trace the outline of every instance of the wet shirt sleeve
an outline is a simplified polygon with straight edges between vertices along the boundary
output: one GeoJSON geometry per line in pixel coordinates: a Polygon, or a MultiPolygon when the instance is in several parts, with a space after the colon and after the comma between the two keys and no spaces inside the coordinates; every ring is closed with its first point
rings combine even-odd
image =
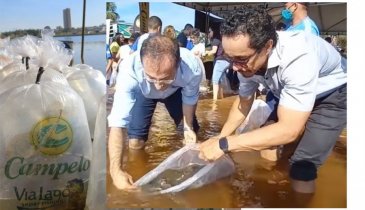
{"type": "Polygon", "coordinates": [[[138,89],[138,83],[136,79],[133,75],[133,67],[132,63],[134,59],[134,56],[131,56],[127,59],[123,60],[120,64],[119,68],[120,70],[118,76],[117,75],[116,91],[114,95],[114,100],[112,109],[110,114],[108,118],[109,127],[121,127],[125,128],[129,124],[133,107],[135,103],[135,94],[138,89]]]}

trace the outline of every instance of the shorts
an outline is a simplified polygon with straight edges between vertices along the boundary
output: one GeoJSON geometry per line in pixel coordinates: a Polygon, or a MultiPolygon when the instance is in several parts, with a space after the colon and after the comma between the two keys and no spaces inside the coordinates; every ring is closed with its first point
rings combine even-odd
{"type": "Polygon", "coordinates": [[[225,73],[225,71],[229,68],[230,64],[228,61],[224,60],[216,60],[215,64],[214,64],[212,80],[212,84],[216,84],[214,85],[220,84],[222,77],[225,73]]]}

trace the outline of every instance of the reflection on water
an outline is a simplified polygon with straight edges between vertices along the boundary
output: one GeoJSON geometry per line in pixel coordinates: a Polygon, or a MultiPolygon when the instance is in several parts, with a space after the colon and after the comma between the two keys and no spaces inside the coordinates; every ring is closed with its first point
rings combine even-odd
{"type": "MultiPolygon", "coordinates": [[[[105,39],[105,34],[101,34],[103,35],[88,35],[84,36],[84,56],[83,54],[85,64],[92,66],[95,69],[99,70],[105,74],[106,60],[106,53],[105,48],[106,50],[105,39]]],[[[63,41],[73,41],[72,48],[74,50],[73,65],[80,64],[81,62],[81,36],[65,36],[63,37],[54,37],[58,40],[63,41]]]]}
{"type": "MultiPolygon", "coordinates": [[[[344,208],[347,206],[346,199],[346,136],[342,136],[330,157],[319,170],[316,193],[312,196],[295,194],[291,190],[288,175],[288,159],[295,145],[285,147],[282,158],[276,163],[266,161],[260,158],[258,152],[239,152],[231,155],[236,165],[236,171],[234,175],[197,189],[187,190],[174,194],[152,196],[141,193],[131,193],[120,191],[113,186],[110,175],[107,176],[108,207],[149,208],[153,207],[164,208],[196,208],[229,207],[233,208],[242,207],[334,207],[344,208]]],[[[173,122],[163,105],[159,104],[155,112],[148,142],[145,150],[137,151],[127,150],[124,157],[124,169],[130,173],[135,181],[154,168],[171,154],[183,146],[182,142],[183,134],[181,128],[177,133],[173,122]]],[[[228,115],[230,107],[235,97],[228,97],[218,102],[213,107],[211,99],[203,99],[199,101],[197,113],[201,128],[198,134],[198,140],[204,140],[218,134],[228,115]]],[[[109,98],[108,105],[109,111],[113,98],[109,98]]]]}

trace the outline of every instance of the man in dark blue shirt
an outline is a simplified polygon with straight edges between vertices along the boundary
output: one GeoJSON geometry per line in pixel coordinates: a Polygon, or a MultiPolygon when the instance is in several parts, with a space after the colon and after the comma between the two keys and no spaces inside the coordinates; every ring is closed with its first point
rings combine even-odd
{"type": "Polygon", "coordinates": [[[187,44],[187,37],[190,36],[191,33],[193,29],[193,26],[190,24],[186,24],[183,31],[177,36],[177,40],[179,44],[180,47],[182,47],[186,48],[187,44]]]}

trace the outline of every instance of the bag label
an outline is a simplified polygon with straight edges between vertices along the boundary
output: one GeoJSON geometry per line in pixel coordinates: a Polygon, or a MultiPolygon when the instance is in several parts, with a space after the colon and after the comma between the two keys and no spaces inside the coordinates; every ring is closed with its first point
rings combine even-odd
{"type": "Polygon", "coordinates": [[[64,153],[71,146],[73,138],[73,134],[72,129],[69,123],[64,119],[60,117],[50,117],[40,121],[35,125],[31,131],[31,144],[34,146],[35,150],[39,150],[42,153],[46,155],[58,155],[64,153]]]}

